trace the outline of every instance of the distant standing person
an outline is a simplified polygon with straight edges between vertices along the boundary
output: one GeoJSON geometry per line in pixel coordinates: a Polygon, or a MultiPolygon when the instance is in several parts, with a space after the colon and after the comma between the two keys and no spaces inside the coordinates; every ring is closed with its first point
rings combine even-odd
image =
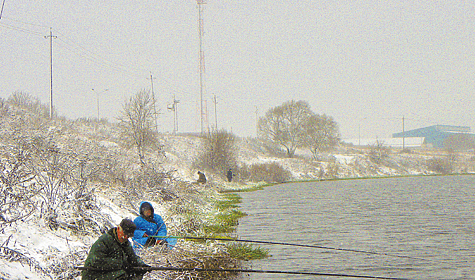
{"type": "Polygon", "coordinates": [[[205,174],[200,171],[197,172],[199,173],[197,173],[199,177],[197,181],[199,183],[205,184],[207,181],[205,174]]]}
{"type": "Polygon", "coordinates": [[[121,279],[141,279],[146,272],[134,272],[132,267],[149,267],[149,265],[145,264],[135,253],[128,238],[133,236],[136,226],[130,219],[123,219],[118,227],[110,229],[108,232],[99,237],[97,241],[92,245],[84,265],[85,270],[82,271],[82,280],[98,280],[121,279]]]}
{"type": "Polygon", "coordinates": [[[226,176],[228,180],[228,182],[231,182],[233,178],[233,173],[231,169],[230,168],[227,172],[226,176]]]}

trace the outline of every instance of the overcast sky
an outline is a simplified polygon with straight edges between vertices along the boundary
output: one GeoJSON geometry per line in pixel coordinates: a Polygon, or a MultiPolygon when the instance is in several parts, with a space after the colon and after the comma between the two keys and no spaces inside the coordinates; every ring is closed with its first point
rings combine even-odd
{"type": "MultiPolygon", "coordinates": [[[[246,0],[242,1],[208,0],[204,8],[205,95],[209,125],[215,126],[214,94],[217,99],[217,128],[224,128],[241,136],[255,136],[256,116],[261,116],[270,108],[292,99],[308,101],[315,113],[331,115],[338,123],[343,138],[390,137],[392,133],[402,131],[402,119],[404,115],[406,130],[437,124],[462,125],[475,129],[475,1],[451,0],[377,1],[339,0],[246,0]]],[[[178,101],[178,130],[182,132],[200,132],[199,40],[197,2],[192,0],[126,0],[107,1],[45,0],[39,1],[5,0],[0,26],[0,97],[5,98],[15,91],[27,92],[48,104],[50,92],[50,41],[45,37],[52,27],[53,38],[53,103],[59,114],[72,118],[97,117],[97,93],[99,97],[99,115],[114,120],[118,115],[125,100],[142,89],[151,90],[151,73],[159,112],[159,131],[173,131],[173,115],[167,108],[175,96],[178,101]]]]}

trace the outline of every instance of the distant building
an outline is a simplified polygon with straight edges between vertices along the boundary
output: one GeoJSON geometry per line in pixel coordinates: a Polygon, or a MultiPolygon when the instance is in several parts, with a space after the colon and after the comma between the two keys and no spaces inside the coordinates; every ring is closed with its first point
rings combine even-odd
{"type": "Polygon", "coordinates": [[[468,135],[475,139],[475,135],[470,132],[470,127],[466,126],[437,125],[426,127],[407,131],[403,132],[395,133],[391,136],[394,138],[424,137],[424,144],[436,148],[444,148],[444,142],[448,137],[461,134],[468,135]]]}

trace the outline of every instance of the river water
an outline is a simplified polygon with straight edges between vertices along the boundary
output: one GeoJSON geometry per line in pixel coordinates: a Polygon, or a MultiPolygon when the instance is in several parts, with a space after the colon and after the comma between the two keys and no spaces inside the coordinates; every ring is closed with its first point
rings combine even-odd
{"type": "MultiPolygon", "coordinates": [[[[376,252],[380,255],[279,245],[252,245],[268,249],[271,257],[265,259],[248,262],[249,268],[259,270],[281,270],[393,277],[413,279],[475,279],[475,176],[432,176],[420,177],[329,181],[284,184],[267,187],[263,190],[238,194],[242,197],[241,210],[249,215],[240,220],[236,233],[240,239],[293,243],[376,252]]],[[[243,279],[355,279],[343,277],[330,277],[278,274],[261,274],[253,273],[243,279]]]]}

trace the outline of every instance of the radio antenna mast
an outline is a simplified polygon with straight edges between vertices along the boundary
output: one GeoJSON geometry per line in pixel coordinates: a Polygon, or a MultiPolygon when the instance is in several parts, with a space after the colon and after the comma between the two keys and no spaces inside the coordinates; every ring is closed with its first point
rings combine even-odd
{"type": "Polygon", "coordinates": [[[151,82],[151,91],[152,95],[153,109],[155,125],[155,129],[158,134],[158,123],[157,118],[156,101],[157,103],[155,96],[154,89],[153,85],[154,86],[153,80],[157,78],[154,78],[151,72],[150,73],[150,78],[148,78],[151,82]]]}
{"type": "Polygon", "coordinates": [[[203,103],[204,102],[203,98],[204,92],[204,84],[205,62],[205,58],[203,48],[204,27],[203,24],[203,14],[204,10],[203,5],[206,4],[206,0],[197,0],[198,7],[199,13],[199,42],[200,46],[199,57],[200,82],[200,120],[201,126],[200,126],[202,135],[204,132],[204,113],[205,115],[203,103]]]}

